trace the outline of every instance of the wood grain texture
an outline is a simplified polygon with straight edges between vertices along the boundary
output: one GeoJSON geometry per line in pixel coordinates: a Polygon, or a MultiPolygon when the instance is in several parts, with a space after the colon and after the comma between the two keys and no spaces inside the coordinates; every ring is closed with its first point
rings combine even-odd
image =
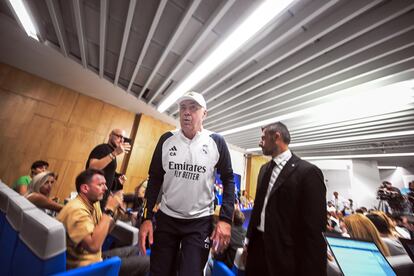
{"type": "Polygon", "coordinates": [[[249,197],[253,198],[254,199],[256,194],[257,184],[257,179],[261,166],[270,160],[270,158],[262,156],[254,156],[250,155],[247,160],[246,177],[246,191],[249,197]]]}
{"type": "MultiPolygon", "coordinates": [[[[52,189],[52,195],[58,197],[62,200],[75,190],[75,178],[84,168],[90,152],[96,145],[106,142],[110,133],[113,128],[124,128],[128,136],[130,134],[137,114],[125,110],[58,85],[7,65],[0,63],[0,178],[6,183],[11,186],[19,176],[29,174],[32,162],[41,159],[48,161],[50,165],[49,169],[58,173],[60,178],[52,189]]],[[[123,164],[123,157],[118,157],[118,170],[123,164]]],[[[150,157],[142,156],[136,162],[150,157]]],[[[128,163],[123,165],[128,167],[128,163]]]]}
{"type": "Polygon", "coordinates": [[[138,116],[139,122],[132,150],[130,154],[128,165],[125,172],[128,179],[128,181],[124,187],[124,191],[127,193],[133,192],[135,187],[147,178],[150,164],[154,150],[161,135],[168,131],[175,129],[175,126],[170,125],[146,115],[142,114],[138,116]]]}

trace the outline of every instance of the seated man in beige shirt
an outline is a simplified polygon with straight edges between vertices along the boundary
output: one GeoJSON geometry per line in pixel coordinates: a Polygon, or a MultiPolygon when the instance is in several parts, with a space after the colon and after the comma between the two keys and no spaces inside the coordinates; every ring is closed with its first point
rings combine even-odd
{"type": "Polygon", "coordinates": [[[146,256],[138,256],[138,248],[134,246],[124,247],[108,251],[102,253],[101,249],[104,241],[115,221],[114,215],[122,201],[122,195],[109,196],[104,210],[102,214],[99,202],[107,189],[104,174],[102,171],[94,169],[87,169],[78,175],[76,179],[76,187],[78,194],[76,198],[68,203],[60,212],[57,219],[63,223],[67,233],[67,269],[88,265],[97,262],[102,261],[102,254],[104,257],[119,256],[121,259],[121,264],[120,275],[145,275],[149,270],[149,258],[146,256]]]}

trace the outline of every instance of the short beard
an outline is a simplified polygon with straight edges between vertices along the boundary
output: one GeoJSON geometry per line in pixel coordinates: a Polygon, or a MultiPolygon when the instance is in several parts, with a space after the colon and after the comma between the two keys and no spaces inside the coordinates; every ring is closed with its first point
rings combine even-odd
{"type": "Polygon", "coordinates": [[[274,154],[278,155],[279,153],[279,147],[276,143],[272,148],[268,150],[263,150],[263,147],[262,150],[263,154],[269,156],[273,156],[274,154]]]}

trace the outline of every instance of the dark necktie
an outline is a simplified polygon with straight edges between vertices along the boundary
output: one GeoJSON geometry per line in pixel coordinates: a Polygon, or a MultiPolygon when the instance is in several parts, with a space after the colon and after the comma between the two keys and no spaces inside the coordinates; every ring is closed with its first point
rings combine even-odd
{"type": "Polygon", "coordinates": [[[268,167],[265,172],[264,175],[262,182],[260,185],[255,204],[258,207],[259,215],[262,210],[264,204],[264,200],[266,196],[269,185],[269,184],[273,170],[276,164],[273,160],[272,160],[268,166],[268,167]]]}

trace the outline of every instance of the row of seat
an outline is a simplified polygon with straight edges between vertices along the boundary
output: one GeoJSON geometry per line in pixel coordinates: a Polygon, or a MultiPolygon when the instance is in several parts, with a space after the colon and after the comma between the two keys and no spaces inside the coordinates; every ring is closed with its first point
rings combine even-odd
{"type": "Polygon", "coordinates": [[[0,181],[0,275],[32,275],[36,276],[51,275],[118,275],[121,262],[120,258],[116,257],[88,266],[66,271],[66,235],[64,227],[60,222],[49,216],[35,206],[24,197],[15,192],[6,185],[0,181]]]}

